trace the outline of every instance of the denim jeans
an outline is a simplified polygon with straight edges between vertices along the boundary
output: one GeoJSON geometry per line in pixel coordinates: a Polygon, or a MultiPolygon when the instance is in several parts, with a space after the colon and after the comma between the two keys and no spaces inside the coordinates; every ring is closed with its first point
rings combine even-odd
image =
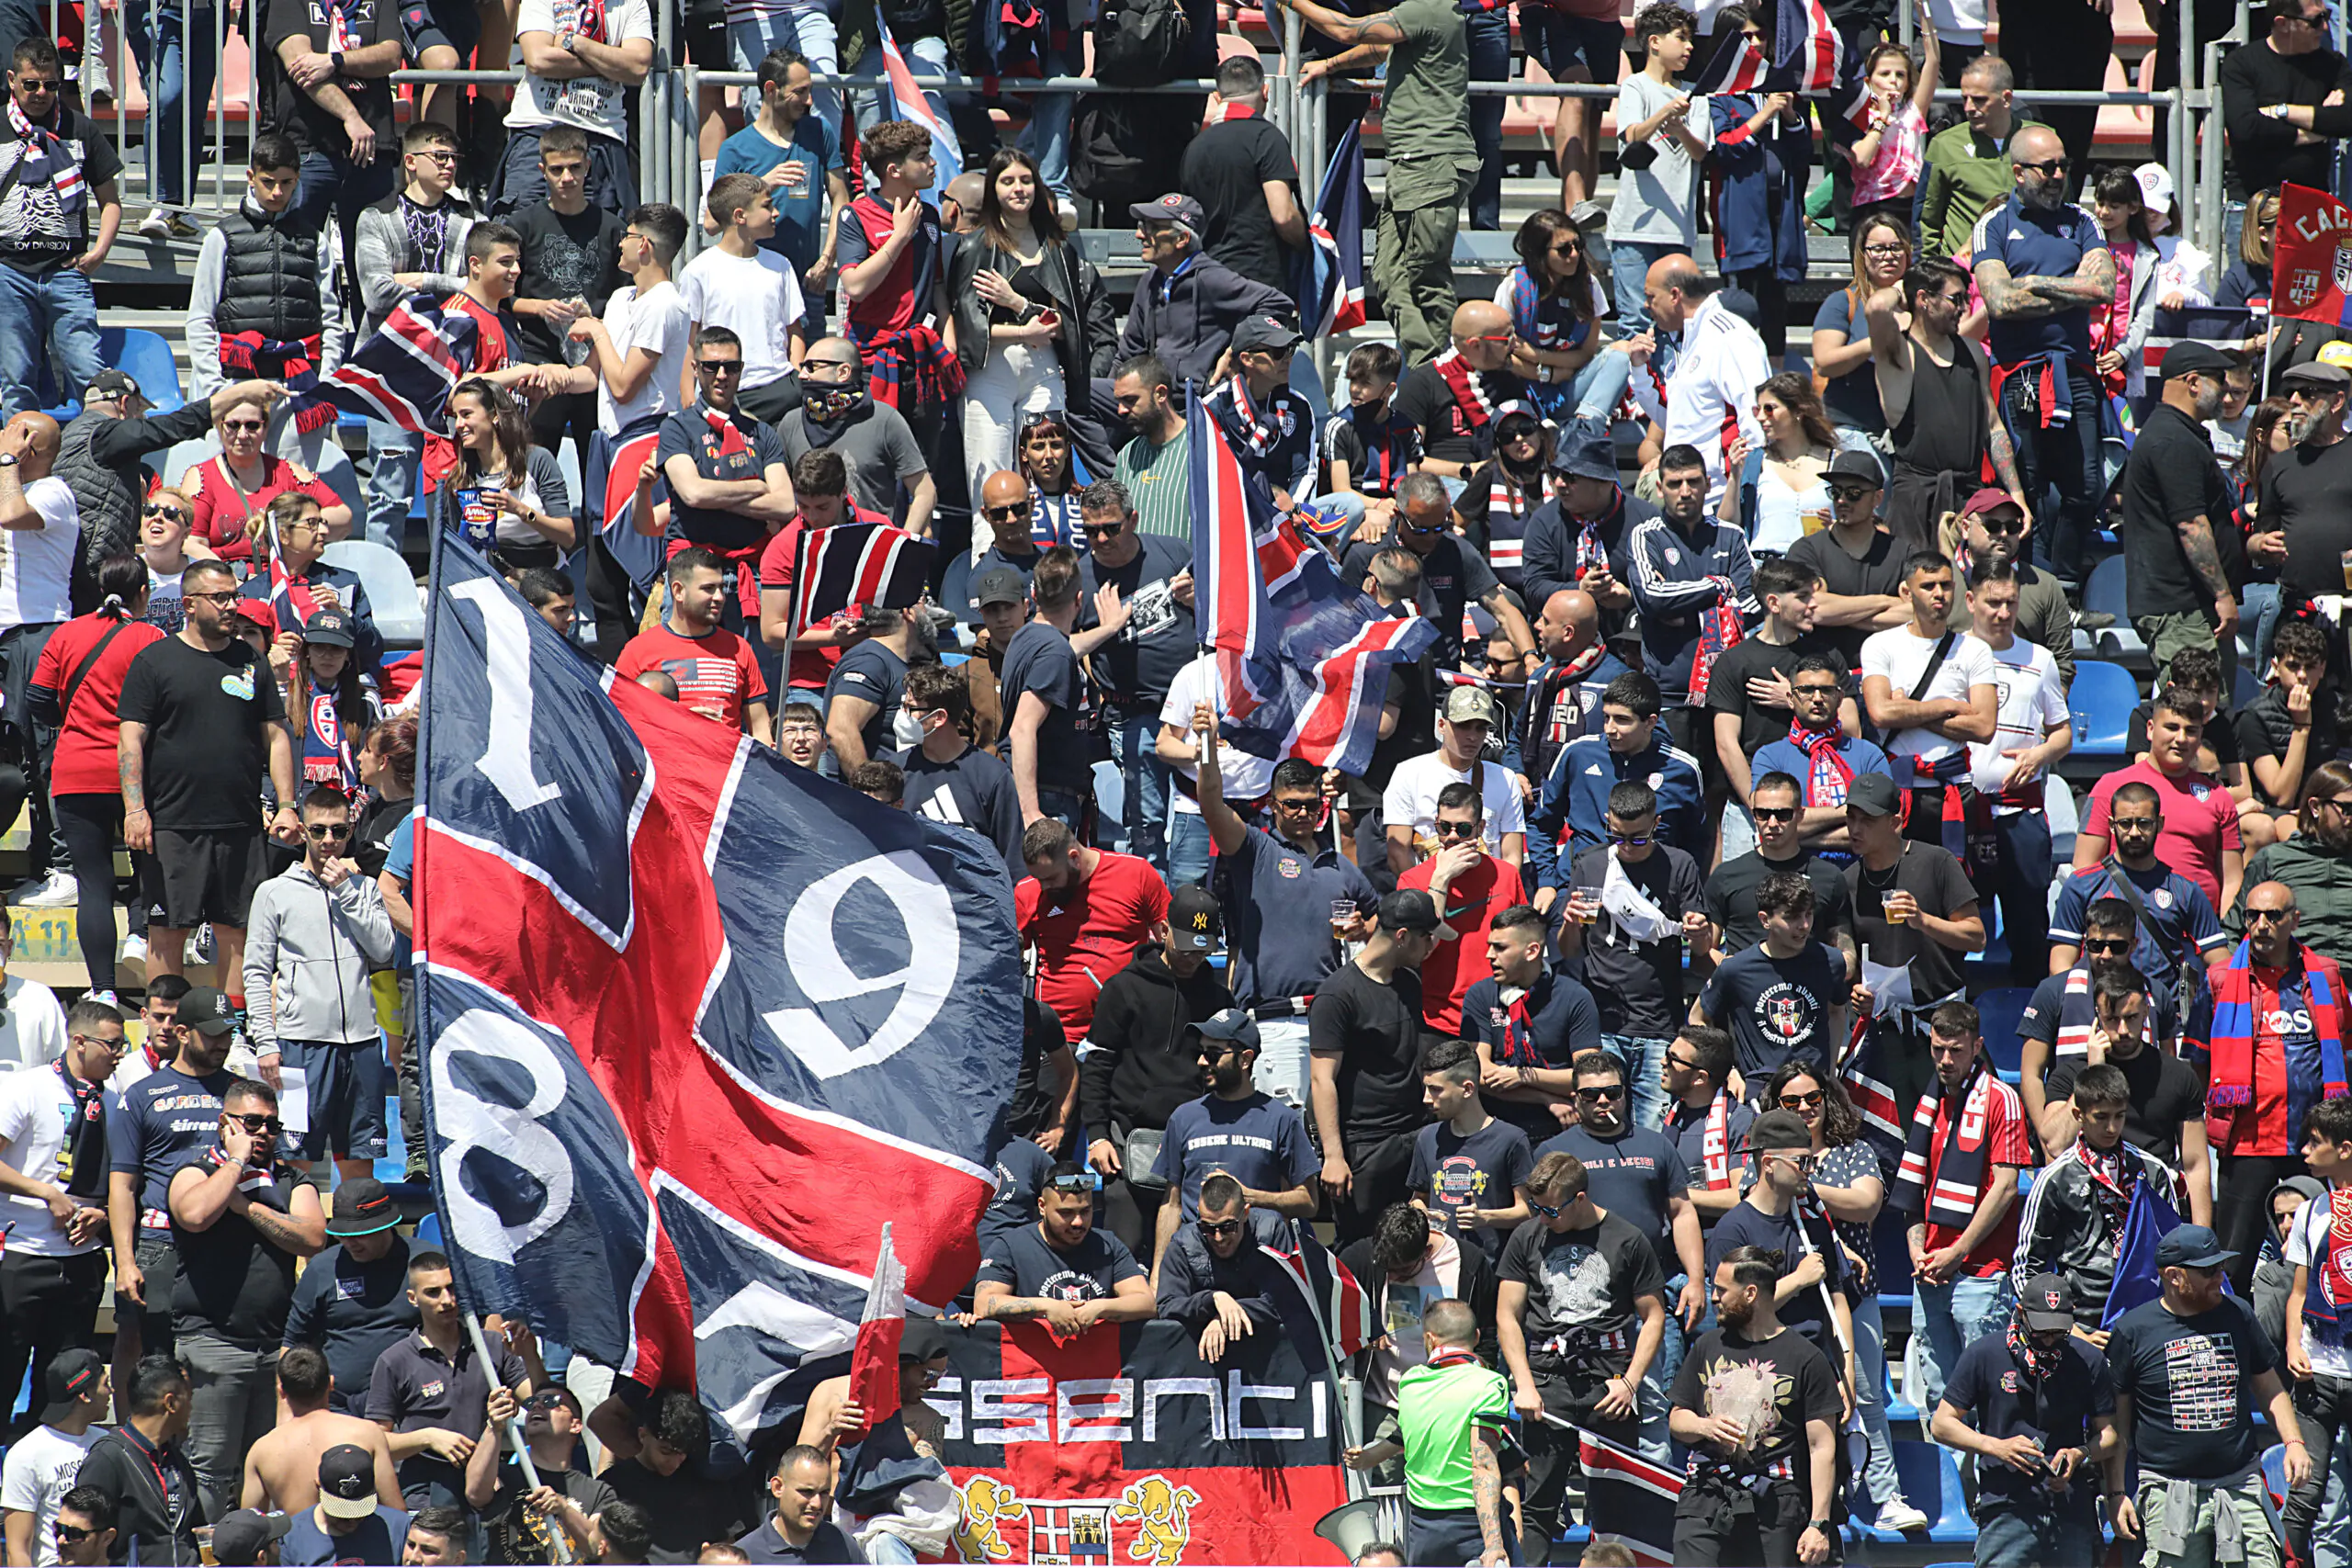
{"type": "MultiPolygon", "coordinates": [[[[1468,109],[1469,127],[1481,168],[1467,196],[1468,227],[1491,231],[1500,226],[1502,169],[1502,126],[1507,102],[1501,95],[1477,94],[1470,96],[1468,109]]],[[[1507,83],[1511,77],[1510,13],[1507,8],[1475,9],[1464,18],[1470,81],[1478,83],[1507,83]]]]}
{"type": "MultiPolygon", "coordinates": [[[[840,73],[837,24],[820,6],[763,17],[749,21],[729,23],[728,35],[735,69],[755,73],[765,55],[779,48],[793,50],[807,58],[812,73],[821,76],[840,73]]],[[[842,95],[836,88],[820,87],[814,90],[814,107],[840,134],[842,130],[842,95]]],[[[761,96],[755,85],[744,90],[742,108],[747,119],[756,112],[761,96]]]]}
{"type": "Polygon", "coordinates": [[[1089,795],[1078,792],[1041,786],[1037,790],[1038,806],[1043,814],[1060,821],[1080,835],[1081,843],[1085,841],[1085,822],[1091,801],[1089,795]]]}
{"type": "Polygon", "coordinates": [[[1154,746],[1159,728],[1157,703],[1147,702],[1127,707],[1106,703],[1102,711],[1114,762],[1122,777],[1123,818],[1114,843],[1116,850],[1146,859],[1165,876],[1168,873],[1167,821],[1171,787],[1169,766],[1158,758],[1154,746]]]}
{"type": "Polygon", "coordinates": [[[1869,1500],[1880,1509],[1903,1494],[1893,1454],[1885,1404],[1886,1369],[1883,1323],[1876,1296],[1872,1293],[1853,1303],[1851,1311],[1855,1339],[1856,1372],[1860,1385],[1857,1403],[1868,1444],[1862,1483],[1869,1500]]]}
{"type": "Polygon", "coordinates": [[[181,207],[190,199],[195,179],[195,151],[208,141],[207,125],[218,70],[220,48],[215,30],[226,24],[210,5],[192,5],[183,13],[183,0],[126,0],[123,28],[141,73],[147,79],[150,107],[144,146],[151,197],[157,205],[181,207]]]}
{"type": "Polygon", "coordinates": [[[1670,1037],[1651,1038],[1604,1032],[1601,1037],[1601,1046],[1624,1065],[1631,1084],[1633,1123],[1656,1130],[1663,1127],[1668,1102],[1662,1083],[1662,1070],[1670,1037]]]}
{"type": "Polygon", "coordinates": [[[1167,869],[1166,879],[1171,887],[1205,885],[1213,858],[1213,840],[1204,820],[1198,813],[1170,810],[1166,818],[1167,869]]]}
{"type": "Polygon", "coordinates": [[[1974,1557],[1975,1568],[2041,1568],[2045,1565],[2087,1564],[2099,1559],[2102,1534],[2094,1510],[2077,1506],[2065,1514],[2029,1518],[2004,1509],[1980,1514],[1974,1557]]]}
{"type": "MultiPolygon", "coordinates": [[[[900,50],[911,73],[917,76],[945,74],[951,70],[946,40],[942,37],[928,35],[899,40],[900,50]]],[[[877,89],[852,89],[849,100],[861,126],[895,117],[883,109],[883,92],[877,89]]],[[[844,67],[846,74],[881,82],[885,73],[885,56],[878,40],[868,47],[861,60],[844,67]]],[[[948,110],[944,96],[938,88],[922,88],[922,96],[942,124],[948,123],[948,110]]]]}
{"type": "MultiPolygon", "coordinates": [[[[374,161],[364,169],[350,163],[346,148],[340,153],[309,150],[302,153],[293,209],[321,220],[331,211],[343,240],[345,258],[354,255],[356,218],[361,211],[391,194],[397,181],[398,151],[378,148],[374,161]]],[[[346,299],[354,292],[347,279],[343,284],[346,299]]]]}
{"type": "Polygon", "coordinates": [[[1075,94],[1050,92],[1027,96],[1031,121],[1014,139],[1013,144],[1030,154],[1036,164],[1038,178],[1064,202],[1074,204],[1074,193],[1069,183],[1070,130],[1076,98],[1075,94]]]}
{"type": "Polygon", "coordinates": [[[278,1346],[255,1350],[237,1347],[205,1332],[179,1335],[175,1351],[190,1377],[194,1406],[186,1442],[187,1455],[208,1500],[207,1517],[217,1517],[238,1495],[243,1461],[252,1445],[273,1428],[276,1421],[276,1377],[278,1346]]]}
{"type": "Polygon", "coordinates": [[[2071,417],[2066,424],[2043,427],[2037,413],[2024,411],[2021,402],[2037,378],[2019,375],[2005,384],[2000,397],[2014,442],[2017,470],[2037,518],[2053,518],[2053,526],[2034,531],[2035,559],[2065,583],[2079,584],[2087,577],[2087,546],[2096,528],[2098,504],[2106,488],[2100,437],[2104,408],[2100,388],[2080,365],[2068,365],[2071,417]],[[2052,491],[2058,500],[2054,512],[2049,509],[2052,491]]]}
{"type": "Polygon", "coordinates": [[[77,400],[101,367],[98,322],[89,277],[67,265],[40,277],[0,264],[0,420],[40,407],[38,389],[41,346],[47,344],[50,366],[60,397],[77,400]]]}
{"type": "Polygon", "coordinates": [[[1914,1327],[1925,1333],[1921,1366],[1925,1388],[1920,1408],[1931,1411],[1942,1395],[1947,1378],[1967,1346],[1989,1334],[2001,1333],[2011,1304],[2007,1273],[1990,1277],[1964,1277],[1936,1285],[1921,1280],[1915,1285],[1914,1327]]]}
{"type": "Polygon", "coordinates": [[[2352,1424],[2352,1382],[2324,1375],[2292,1385],[2293,1403],[2313,1471],[2311,1480],[2291,1490],[2280,1513],[2288,1543],[2301,1560],[2328,1568],[2343,1568],[2346,1559],[2341,1500],[2332,1511],[2324,1505],[2332,1493],[2339,1498],[2352,1486],[2352,1442],[2345,1441],[2346,1424],[2352,1424]]]}
{"type": "Polygon", "coordinates": [[[906,1542],[894,1535],[877,1534],[870,1540],[861,1543],[869,1562],[878,1564],[914,1564],[919,1561],[906,1542]]]}
{"type": "Polygon", "coordinates": [[[370,469],[367,489],[365,537],[398,551],[404,538],[412,511],[412,501],[420,481],[424,437],[382,421],[368,421],[368,451],[370,469]]]}
{"type": "Polygon", "coordinates": [[[2255,622],[2255,662],[2253,668],[2257,682],[2267,680],[2272,642],[2281,613],[2278,586],[2275,582],[2248,583],[2242,592],[2241,615],[2255,622]]]}
{"type": "Polygon", "coordinates": [[[1673,1447],[1668,1427],[1672,1386],[1690,1343],[1677,1307],[1688,1275],[1678,1271],[1667,1283],[1664,1295],[1666,1308],[1664,1328],[1658,1350],[1646,1371],[1637,1393],[1638,1436],[1635,1446],[1642,1457],[1660,1465],[1669,1462],[1673,1447]]]}
{"type": "Polygon", "coordinates": [[[1687,251],[1689,246],[1661,242],[1609,241],[1612,299],[1619,336],[1630,336],[1649,329],[1652,324],[1645,305],[1645,279],[1649,266],[1665,256],[1687,251]]]}

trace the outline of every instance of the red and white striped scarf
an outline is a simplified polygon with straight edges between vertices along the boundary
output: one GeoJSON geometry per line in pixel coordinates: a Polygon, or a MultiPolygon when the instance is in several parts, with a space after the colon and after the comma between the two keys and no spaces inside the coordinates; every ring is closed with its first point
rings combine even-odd
{"type": "Polygon", "coordinates": [[[81,167],[56,132],[31,121],[11,96],[6,101],[7,122],[16,136],[26,143],[18,166],[20,176],[27,185],[49,183],[56,196],[61,214],[71,217],[84,207],[86,192],[81,167]]]}
{"type": "Polygon", "coordinates": [[[1700,633],[1689,684],[1690,705],[1703,706],[1714,662],[1723,653],[1741,641],[1745,634],[1743,623],[1733,599],[1736,588],[1728,578],[1712,578],[1721,595],[1718,603],[1699,612],[1700,633]]]}
{"type": "Polygon", "coordinates": [[[1947,1090],[1939,1078],[1916,1105],[1890,1204],[1907,1213],[1923,1210],[1928,1224],[1962,1229],[1970,1223],[1983,1190],[1989,1153],[1989,1109],[1996,1078],[1980,1056],[1966,1084],[1957,1090],[1947,1090]],[[1956,1100],[1961,1112],[1951,1114],[1956,1100]]]}
{"type": "Polygon", "coordinates": [[[1840,753],[1842,733],[1834,723],[1827,731],[1813,731],[1799,720],[1792,722],[1787,739],[1806,753],[1809,766],[1804,803],[1806,807],[1842,807],[1855,774],[1840,753]]]}

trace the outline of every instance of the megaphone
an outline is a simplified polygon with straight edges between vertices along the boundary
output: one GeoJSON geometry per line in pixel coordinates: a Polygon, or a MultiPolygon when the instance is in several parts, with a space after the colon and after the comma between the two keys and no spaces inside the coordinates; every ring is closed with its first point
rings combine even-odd
{"type": "Polygon", "coordinates": [[[1364,1497],[1345,1504],[1323,1515],[1315,1525],[1315,1533],[1337,1547],[1351,1563],[1364,1551],[1381,1540],[1378,1498],[1364,1497]]]}

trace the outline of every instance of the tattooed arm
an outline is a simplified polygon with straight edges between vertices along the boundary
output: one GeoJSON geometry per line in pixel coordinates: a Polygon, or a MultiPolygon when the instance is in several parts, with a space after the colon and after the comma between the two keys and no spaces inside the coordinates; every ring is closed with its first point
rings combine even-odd
{"type": "Polygon", "coordinates": [[[1472,1465],[1474,1501],[1482,1543],[1481,1568],[1498,1568],[1510,1561],[1503,1532],[1502,1481],[1498,1446],[1494,1430],[1479,1426],[1473,1430],[1472,1465]]]}
{"type": "Polygon", "coordinates": [[[1316,0],[1280,0],[1281,4],[1295,11],[1303,21],[1336,42],[1351,46],[1365,44],[1395,45],[1404,41],[1406,34],[1388,11],[1384,10],[1367,17],[1354,17],[1332,9],[1316,0]]]}
{"type": "Polygon", "coordinates": [[[2085,254],[2075,274],[2066,278],[2037,277],[2027,280],[2026,288],[2064,310],[2083,305],[2107,305],[2112,302],[2117,273],[2112,254],[2103,248],[2085,254]]]}
{"type": "Polygon", "coordinates": [[[1978,288],[1990,315],[2000,320],[2022,320],[2044,317],[2077,308],[2083,302],[2075,299],[2060,299],[2046,297],[2037,286],[2052,280],[2032,278],[2021,282],[2013,278],[2004,262],[1989,259],[1977,263],[1974,270],[1978,288]]]}

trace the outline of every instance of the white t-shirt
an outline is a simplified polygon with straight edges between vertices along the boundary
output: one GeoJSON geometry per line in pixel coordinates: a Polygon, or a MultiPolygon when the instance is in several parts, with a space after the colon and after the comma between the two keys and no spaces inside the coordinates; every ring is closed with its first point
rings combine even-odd
{"type": "Polygon", "coordinates": [[[71,617],[71,571],[79,533],[78,504],[67,482],[52,474],[23,487],[27,502],[44,521],[39,529],[10,529],[0,535],[0,632],[23,625],[59,624],[71,617]]]}
{"type": "Polygon", "coordinates": [[[82,1462],[103,1432],[95,1427],[77,1437],[43,1424],[8,1449],[4,1466],[0,1466],[0,1510],[32,1513],[34,1562],[46,1567],[60,1562],[52,1529],[59,1504],[74,1486],[82,1462]]]}
{"type": "Polygon", "coordinates": [[[663,416],[674,407],[691,321],[676,285],[666,279],[640,299],[635,285],[624,285],[611,295],[603,319],[616,349],[625,363],[633,349],[643,348],[654,355],[654,362],[642,387],[627,401],[616,401],[607,384],[600,378],[597,390],[599,429],[614,437],[631,423],[649,416],[663,416]]]}
{"type": "MultiPolygon", "coordinates": [[[[60,1072],[52,1067],[32,1067],[0,1075],[0,1163],[32,1179],[62,1185],[67,1173],[59,1168],[73,1097],[60,1072]]],[[[7,1245],[40,1258],[70,1256],[96,1250],[100,1243],[96,1236],[78,1247],[70,1243],[44,1201],[21,1194],[6,1194],[0,1201],[0,1213],[16,1226],[7,1235],[7,1245]]]]}
{"type": "Polygon", "coordinates": [[[794,267],[782,255],[759,248],[749,257],[735,257],[715,244],[699,253],[681,273],[676,286],[689,320],[704,327],[725,326],[741,340],[743,361],[742,391],[776,380],[789,370],[789,331],[805,314],[805,303],[794,267]]]}
{"type": "MultiPolygon", "coordinates": [[[[525,73],[520,90],[514,93],[505,124],[514,129],[537,129],[558,123],[568,124],[615,141],[627,143],[626,98],[635,90],[594,75],[559,81],[525,73]]],[[[515,21],[516,37],[532,30],[560,36],[580,26],[580,0],[521,0],[515,21]]],[[[609,0],[605,8],[605,41],[616,46],[637,39],[656,39],[648,0],[609,0]]]]}
{"type": "MultiPolygon", "coordinates": [[[[1449,784],[1471,782],[1469,773],[1453,771],[1442,750],[1398,762],[1384,795],[1383,813],[1385,827],[1410,824],[1418,840],[1433,838],[1437,797],[1449,784]]],[[[1484,846],[1491,852],[1499,852],[1504,835],[1526,832],[1523,807],[1511,773],[1497,762],[1480,761],[1480,785],[1484,809],[1484,846]]]]}
{"type": "Polygon", "coordinates": [[[150,565],[149,570],[149,619],[159,625],[164,624],[168,617],[158,613],[159,607],[175,603],[183,599],[182,581],[185,570],[168,574],[160,573],[150,565]]]}
{"type": "MultiPolygon", "coordinates": [[[[1200,656],[1179,670],[1171,679],[1169,693],[1159,715],[1160,722],[1190,734],[1194,706],[1205,701],[1221,718],[1227,714],[1221,683],[1216,677],[1215,654],[1200,656]]],[[[1222,793],[1227,801],[1252,800],[1270,792],[1275,762],[1219,741],[1219,754],[1222,793]]],[[[1180,813],[1199,816],[1197,800],[1180,790],[1173,795],[1173,808],[1180,813]]],[[[1175,771],[1197,784],[1196,764],[1171,764],[1175,771]]]]}
{"type": "Polygon", "coordinates": [[[52,991],[43,984],[11,974],[0,987],[0,1075],[19,1067],[46,1066],[62,1056],[67,1043],[65,1013],[52,991]]]}
{"type": "MultiPolygon", "coordinates": [[[[2310,1299],[2319,1300],[2332,1207],[2325,1194],[2306,1203],[2297,1213],[2286,1238],[2284,1255],[2289,1266],[2309,1269],[2312,1275],[2307,1288],[2310,1299]]],[[[2303,1339],[2305,1350],[2315,1375],[2352,1379],[2352,1354],[2339,1337],[2332,1344],[2312,1330],[2307,1321],[2303,1339]]]]}
{"type": "MultiPolygon", "coordinates": [[[[1886,676],[1896,697],[1908,697],[1922,677],[1941,638],[1918,637],[1910,627],[1897,626],[1874,634],[1862,644],[1860,668],[1864,679],[1872,675],[1886,676]]],[[[1999,685],[1992,651],[1979,637],[1962,634],[1919,700],[1966,699],[1974,685],[1999,685]]],[[[1895,730],[1885,747],[1890,757],[1911,756],[1929,763],[1955,753],[1963,743],[1949,739],[1926,728],[1895,730]]],[[[1897,784],[1907,782],[1897,769],[1897,784]]]]}
{"type": "Polygon", "coordinates": [[[1990,743],[1971,743],[1973,783],[1981,793],[1996,793],[2015,762],[2000,753],[2041,743],[2051,727],[2069,722],[2069,712],[2053,657],[2042,645],[2014,637],[2007,649],[1991,650],[1999,690],[1996,739],[1990,743]]]}

